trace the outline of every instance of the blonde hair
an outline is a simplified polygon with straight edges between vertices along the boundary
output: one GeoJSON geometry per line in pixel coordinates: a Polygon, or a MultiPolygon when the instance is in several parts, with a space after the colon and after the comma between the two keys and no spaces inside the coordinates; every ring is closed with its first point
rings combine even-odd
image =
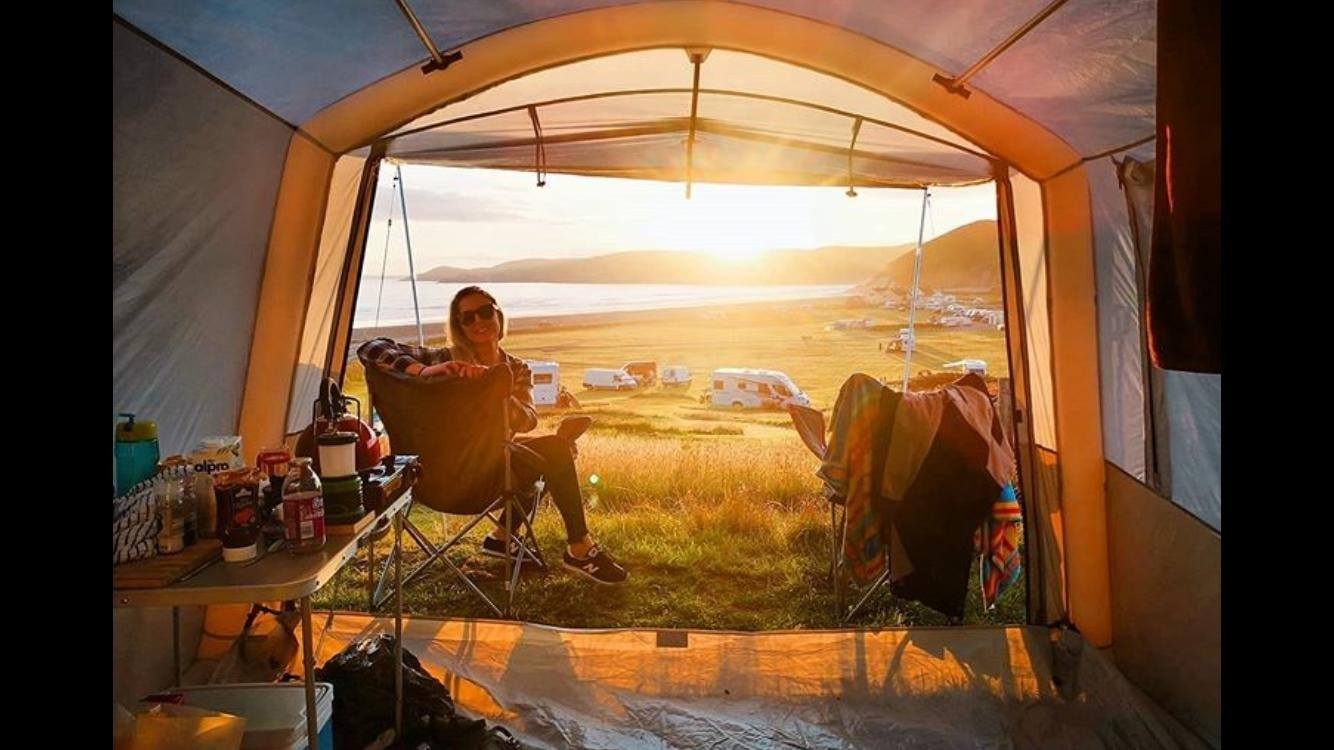
{"type": "Polygon", "coordinates": [[[499,333],[498,340],[503,340],[507,332],[507,321],[494,296],[477,286],[468,286],[458,291],[451,301],[447,325],[448,343],[452,359],[465,362],[478,363],[476,353],[468,340],[460,319],[460,306],[463,298],[476,294],[484,296],[496,307],[496,314],[499,320],[499,333]]]}

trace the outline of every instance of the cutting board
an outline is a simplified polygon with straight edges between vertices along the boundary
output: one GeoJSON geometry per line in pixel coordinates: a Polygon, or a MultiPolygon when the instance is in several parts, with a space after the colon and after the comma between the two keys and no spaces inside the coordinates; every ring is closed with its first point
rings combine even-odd
{"type": "Polygon", "coordinates": [[[351,536],[359,533],[375,520],[377,516],[374,512],[368,512],[353,524],[328,525],[326,531],[329,536],[351,536]]]}
{"type": "Polygon", "coordinates": [[[177,554],[159,554],[153,557],[113,567],[113,589],[163,588],[221,557],[222,543],[216,539],[202,539],[177,554]]]}

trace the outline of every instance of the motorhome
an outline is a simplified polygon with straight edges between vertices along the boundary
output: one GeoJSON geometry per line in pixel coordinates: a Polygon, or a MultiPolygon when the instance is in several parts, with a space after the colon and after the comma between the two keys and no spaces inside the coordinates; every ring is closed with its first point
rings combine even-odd
{"type": "Polygon", "coordinates": [[[559,363],[549,361],[525,360],[525,364],[530,368],[532,375],[534,405],[538,407],[556,407],[559,393],[559,363]]]}
{"type": "Polygon", "coordinates": [[[663,371],[661,377],[661,382],[664,387],[674,387],[681,386],[688,387],[692,381],[692,374],[688,367],[684,365],[668,365],[663,371]]]}
{"type": "Polygon", "coordinates": [[[640,386],[637,380],[623,369],[587,369],[583,378],[583,387],[588,390],[631,390],[640,386]]]}
{"type": "Polygon", "coordinates": [[[774,370],[731,368],[724,368],[713,371],[711,379],[711,401],[713,405],[737,408],[781,408],[791,404],[810,406],[810,399],[784,372],[774,370]]]}

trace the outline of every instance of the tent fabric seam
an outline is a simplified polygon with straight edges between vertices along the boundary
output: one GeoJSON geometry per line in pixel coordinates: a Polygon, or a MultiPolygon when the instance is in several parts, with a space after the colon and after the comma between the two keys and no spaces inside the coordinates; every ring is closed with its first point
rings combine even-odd
{"type": "Polygon", "coordinates": [[[1055,179],[1085,164],[1126,151],[1156,140],[1156,133],[1127,144],[1087,156],[1083,156],[1077,161],[1070,164],[1039,182],[1055,179]]]}

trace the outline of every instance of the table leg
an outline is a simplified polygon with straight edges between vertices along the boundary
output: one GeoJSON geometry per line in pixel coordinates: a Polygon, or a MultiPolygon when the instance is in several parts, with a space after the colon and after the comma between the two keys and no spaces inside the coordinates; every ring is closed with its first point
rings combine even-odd
{"type": "Polygon", "coordinates": [[[315,663],[311,615],[311,604],[309,596],[300,598],[305,695],[308,741],[310,750],[318,749],[318,725],[315,686],[315,663]]]}
{"type": "Polygon", "coordinates": [[[395,704],[395,714],[394,725],[396,738],[402,738],[403,691],[402,596],[402,539],[403,521],[401,513],[394,516],[395,538],[395,704]]]}
{"type": "Polygon", "coordinates": [[[179,607],[173,605],[172,610],[172,635],[173,657],[175,680],[176,687],[181,687],[183,680],[180,647],[180,622],[179,607]]]}

